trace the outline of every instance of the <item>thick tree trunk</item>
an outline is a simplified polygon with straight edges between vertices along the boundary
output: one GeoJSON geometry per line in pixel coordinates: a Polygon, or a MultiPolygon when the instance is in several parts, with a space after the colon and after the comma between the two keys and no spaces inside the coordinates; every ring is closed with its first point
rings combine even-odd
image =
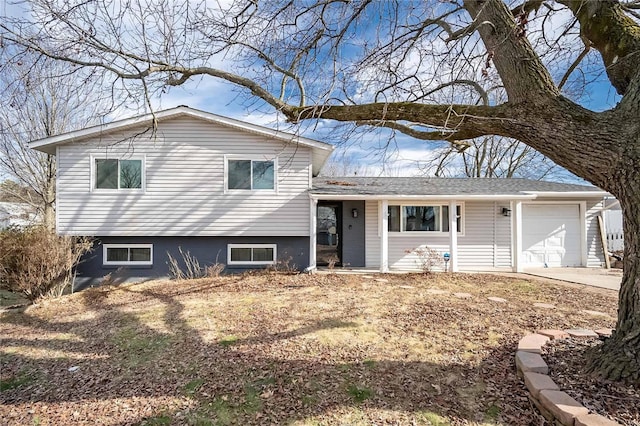
{"type": "Polygon", "coordinates": [[[640,232],[640,209],[640,182],[636,181],[627,185],[618,196],[623,211],[624,227],[624,259],[623,263],[624,275],[619,295],[618,310],[618,321],[614,334],[592,352],[588,367],[588,371],[608,379],[616,381],[620,380],[632,383],[640,383],[640,232]]]}
{"type": "Polygon", "coordinates": [[[637,64],[637,54],[640,43],[636,24],[625,16],[616,2],[567,2],[581,23],[581,30],[601,53],[608,68],[608,74],[616,89],[625,96],[614,110],[598,114],[584,109],[560,95],[549,74],[525,37],[517,37],[517,22],[502,0],[464,0],[465,7],[476,21],[493,23],[477,28],[503,82],[513,109],[511,118],[519,117],[505,125],[507,135],[521,140],[571,171],[615,195],[621,203],[624,218],[625,240],[624,274],[619,295],[618,322],[613,336],[591,354],[589,371],[609,379],[640,383],[640,170],[640,126],[637,121],[640,114],[640,77],[637,64]],[[618,31],[619,37],[611,37],[613,25],[618,31]]]}

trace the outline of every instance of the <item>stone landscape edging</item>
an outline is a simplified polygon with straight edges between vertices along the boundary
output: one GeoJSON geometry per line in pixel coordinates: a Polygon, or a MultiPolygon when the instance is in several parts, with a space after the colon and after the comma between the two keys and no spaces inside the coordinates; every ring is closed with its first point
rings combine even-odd
{"type": "Polygon", "coordinates": [[[590,413],[588,409],[559,388],[549,375],[549,368],[541,355],[543,346],[551,340],[573,337],[578,338],[606,336],[611,334],[611,330],[605,329],[595,331],[583,329],[561,330],[549,329],[526,335],[519,341],[515,359],[518,376],[522,378],[529,393],[529,398],[545,418],[554,424],[565,426],[614,426],[620,424],[598,414],[590,413]]]}

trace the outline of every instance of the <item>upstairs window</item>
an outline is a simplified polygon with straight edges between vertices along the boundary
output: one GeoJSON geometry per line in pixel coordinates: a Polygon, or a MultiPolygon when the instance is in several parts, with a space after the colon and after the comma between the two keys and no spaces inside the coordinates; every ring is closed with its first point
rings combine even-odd
{"type": "MultiPolygon", "coordinates": [[[[419,206],[405,205],[392,205],[388,207],[388,232],[449,232],[449,205],[423,205],[419,206]]],[[[459,204],[456,208],[457,232],[463,233],[461,207],[459,204]]]]}
{"type": "Polygon", "coordinates": [[[244,160],[228,160],[228,189],[251,190],[275,190],[275,168],[274,161],[244,160]]]}
{"type": "Polygon", "coordinates": [[[141,159],[129,159],[125,160],[113,159],[101,159],[95,158],[95,189],[110,189],[114,190],[123,189],[142,189],[143,181],[143,167],[141,159]]]}

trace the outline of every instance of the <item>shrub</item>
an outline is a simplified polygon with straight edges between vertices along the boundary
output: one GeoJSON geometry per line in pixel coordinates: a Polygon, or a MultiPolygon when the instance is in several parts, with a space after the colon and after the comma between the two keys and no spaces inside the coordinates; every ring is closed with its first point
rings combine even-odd
{"type": "Polygon", "coordinates": [[[282,274],[289,275],[298,274],[299,272],[296,264],[292,262],[294,257],[288,256],[288,257],[277,260],[273,265],[269,265],[266,269],[266,271],[271,272],[278,274],[282,274]]]}
{"type": "Polygon", "coordinates": [[[434,267],[443,265],[443,258],[441,254],[437,251],[427,246],[422,247],[414,248],[410,250],[405,250],[405,253],[411,254],[415,254],[417,258],[416,262],[424,274],[429,274],[432,272],[434,267]]]}
{"type": "Polygon", "coordinates": [[[12,228],[0,232],[0,287],[7,290],[24,294],[29,300],[34,301],[44,296],[60,296],[68,286],[73,283],[75,268],[83,255],[91,250],[92,244],[91,239],[84,237],[58,236],[55,232],[39,226],[18,229],[12,228]]]}
{"type": "Polygon", "coordinates": [[[183,251],[182,247],[178,247],[181,260],[176,258],[167,252],[168,258],[167,265],[168,263],[170,278],[177,280],[186,280],[207,277],[218,277],[224,271],[224,265],[218,262],[218,255],[214,264],[205,267],[201,266],[198,259],[188,251],[183,251]]]}

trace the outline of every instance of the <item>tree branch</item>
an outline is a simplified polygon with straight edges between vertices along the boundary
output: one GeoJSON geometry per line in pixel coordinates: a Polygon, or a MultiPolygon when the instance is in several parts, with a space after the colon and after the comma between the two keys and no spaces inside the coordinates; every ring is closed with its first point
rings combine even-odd
{"type": "Polygon", "coordinates": [[[480,84],[472,80],[464,79],[459,79],[441,84],[421,95],[421,96],[415,99],[419,100],[434,93],[447,87],[458,85],[466,85],[471,87],[475,89],[481,97],[483,105],[489,105],[489,100],[487,92],[484,90],[480,84]]]}
{"type": "Polygon", "coordinates": [[[508,103],[495,106],[475,105],[433,105],[404,102],[396,103],[377,103],[354,105],[319,105],[301,108],[291,107],[283,110],[288,119],[293,122],[310,119],[328,119],[345,122],[352,121],[362,124],[381,125],[401,131],[424,140],[440,140],[457,141],[489,134],[495,134],[508,136],[510,125],[513,118],[511,114],[511,107],[508,103]],[[422,132],[397,122],[419,123],[426,127],[432,127],[442,129],[437,131],[422,132]]]}
{"type": "Polygon", "coordinates": [[[586,57],[590,50],[590,45],[586,43],[583,50],[575,60],[570,66],[565,73],[558,84],[558,89],[561,90],[568,80],[570,76],[580,63],[586,57]]]}
{"type": "Polygon", "coordinates": [[[492,26],[479,26],[478,31],[486,47],[490,54],[507,92],[510,102],[516,102],[530,101],[533,97],[552,98],[561,95],[548,71],[526,37],[522,35],[513,15],[502,0],[464,0],[464,6],[475,20],[492,22],[492,26]]]}
{"type": "Polygon", "coordinates": [[[460,132],[455,130],[443,129],[436,131],[421,131],[414,128],[409,125],[405,125],[394,121],[378,120],[366,120],[362,121],[356,121],[355,124],[361,126],[385,127],[392,129],[421,140],[436,141],[447,140],[459,151],[463,150],[470,146],[469,142],[464,142],[459,139],[471,139],[476,136],[469,132],[460,132]]]}
{"type": "MultiPolygon", "coordinates": [[[[88,61],[52,52],[39,45],[17,37],[5,36],[6,40],[16,43],[52,59],[74,64],[85,67],[104,69],[125,80],[144,80],[154,74],[164,73],[170,75],[174,73],[180,76],[176,78],[170,76],[166,81],[166,85],[175,86],[183,84],[190,78],[194,76],[206,75],[222,79],[246,88],[250,90],[252,94],[261,98],[280,111],[292,108],[285,102],[275,97],[267,90],[251,79],[229,72],[209,67],[201,67],[189,68],[157,62],[135,72],[127,72],[107,63],[100,61],[88,61]]],[[[0,28],[10,31],[9,29],[0,24],[0,28]]],[[[140,57],[140,61],[149,62],[140,57]]]]}
{"type": "Polygon", "coordinates": [[[533,11],[537,11],[541,7],[545,0],[526,0],[521,4],[511,9],[511,13],[516,16],[523,14],[526,16],[533,11]]]}
{"type": "Polygon", "coordinates": [[[592,45],[599,51],[604,61],[609,79],[619,94],[624,95],[633,79],[637,76],[640,65],[640,27],[633,19],[626,15],[623,6],[616,1],[600,0],[557,0],[569,8],[580,23],[581,35],[591,41],[592,45]]]}

